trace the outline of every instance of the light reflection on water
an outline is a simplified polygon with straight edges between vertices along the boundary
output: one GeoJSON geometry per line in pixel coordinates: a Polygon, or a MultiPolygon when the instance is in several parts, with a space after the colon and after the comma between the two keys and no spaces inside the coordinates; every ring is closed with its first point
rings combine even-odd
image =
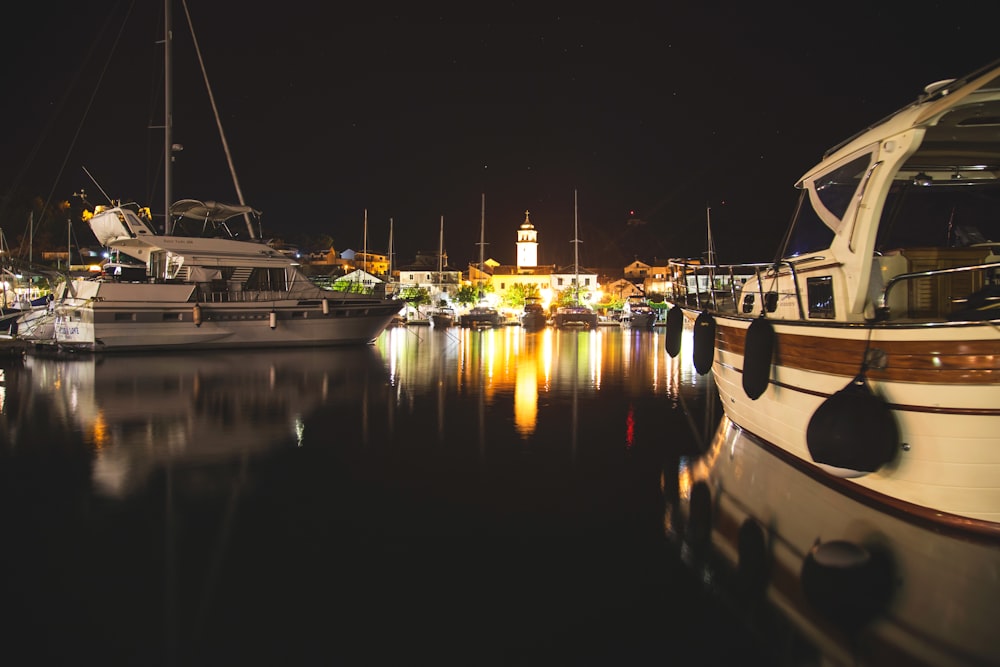
{"type": "Polygon", "coordinates": [[[89,357],[68,360],[31,357],[5,367],[0,449],[6,483],[0,488],[5,542],[22,546],[0,554],[4,593],[18,613],[6,626],[18,640],[9,650],[37,665],[101,654],[108,664],[188,664],[192,653],[230,663],[301,664],[316,651],[332,651],[331,661],[367,652],[366,663],[406,646],[407,657],[447,654],[458,662],[480,664],[481,650],[493,650],[485,662],[508,663],[529,654],[557,663],[595,657],[625,661],[691,634],[684,597],[701,595],[664,569],[660,478],[665,450],[691,450],[681,395],[696,400],[704,385],[687,361],[666,356],[662,333],[621,330],[524,332],[518,326],[484,331],[410,327],[387,330],[372,347],[89,357]],[[55,631],[67,639],[57,645],[43,640],[55,631]],[[448,646],[442,649],[442,625],[447,626],[448,646]]]}

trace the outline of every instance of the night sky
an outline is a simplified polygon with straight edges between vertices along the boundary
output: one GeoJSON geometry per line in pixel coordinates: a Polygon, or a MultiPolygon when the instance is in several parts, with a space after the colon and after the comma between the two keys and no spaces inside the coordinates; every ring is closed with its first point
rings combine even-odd
{"type": "MultiPolygon", "coordinates": [[[[700,254],[704,249],[706,212],[709,207],[720,261],[769,260],[796,204],[795,182],[828,148],[909,102],[930,82],[963,75],[999,57],[993,19],[950,3],[800,4],[762,9],[757,3],[614,4],[615,14],[563,15],[529,4],[473,5],[463,14],[425,7],[375,15],[344,11],[333,4],[288,0],[278,3],[187,0],[244,199],[262,212],[266,235],[294,241],[328,233],[338,250],[363,248],[366,208],[368,249],[385,252],[392,218],[396,263],[405,264],[420,250],[437,251],[441,215],[450,262],[456,269],[478,259],[482,193],[485,197],[486,255],[513,264],[515,233],[527,209],[539,233],[539,262],[565,265],[573,261],[574,189],[577,193],[581,264],[594,267],[700,254]]],[[[0,224],[9,243],[25,231],[25,204],[33,197],[60,202],[83,188],[93,204],[107,201],[83,169],[90,172],[110,198],[141,202],[162,214],[162,133],[149,127],[162,124],[161,9],[149,0],[136,4],[123,31],[128,2],[36,2],[6,21],[0,56],[3,78],[0,224]]],[[[174,12],[174,141],[183,145],[174,167],[174,197],[238,202],[179,1],[174,12]]]]}

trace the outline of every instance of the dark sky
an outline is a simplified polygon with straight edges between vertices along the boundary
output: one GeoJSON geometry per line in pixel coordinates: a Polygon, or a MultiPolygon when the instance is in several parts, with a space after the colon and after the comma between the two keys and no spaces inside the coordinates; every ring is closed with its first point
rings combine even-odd
{"type": "MultiPolygon", "coordinates": [[[[451,264],[459,269],[478,258],[482,193],[485,197],[486,255],[513,263],[515,234],[527,208],[540,235],[539,262],[565,264],[573,260],[574,189],[577,193],[581,263],[590,266],[700,254],[704,249],[707,207],[721,261],[768,260],[795,207],[795,182],[828,148],[914,99],[928,82],[963,75],[1000,56],[991,17],[945,3],[798,4],[760,9],[757,3],[617,4],[594,15],[560,15],[528,4],[474,5],[465,13],[420,8],[372,15],[336,9],[338,3],[187,0],[242,192],[248,204],[264,212],[265,234],[290,239],[328,233],[339,250],[363,247],[366,208],[369,250],[385,252],[392,218],[397,263],[406,263],[419,250],[437,250],[441,215],[451,264]],[[645,226],[626,226],[632,209],[645,226]]],[[[111,198],[139,201],[162,213],[162,132],[148,128],[162,123],[161,20],[158,2],[137,2],[122,30],[128,2],[36,2],[7,24],[0,59],[3,75],[0,223],[9,241],[24,232],[24,204],[30,197],[63,201],[82,188],[94,204],[105,200],[83,169],[87,169],[111,198]]],[[[174,141],[184,145],[174,167],[174,197],[238,202],[179,1],[174,13],[174,141]]]]}

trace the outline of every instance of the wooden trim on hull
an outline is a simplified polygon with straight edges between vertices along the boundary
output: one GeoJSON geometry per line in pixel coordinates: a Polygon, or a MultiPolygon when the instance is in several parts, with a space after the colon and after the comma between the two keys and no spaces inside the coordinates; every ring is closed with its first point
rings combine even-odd
{"type": "Polygon", "coordinates": [[[847,479],[836,477],[827,473],[815,465],[792,454],[734,423],[733,427],[757,446],[818,482],[856,501],[907,522],[951,537],[1000,546],[1000,524],[951,514],[909,503],[863,487],[847,479]]]}
{"type": "MultiPolygon", "coordinates": [[[[1000,416],[1000,408],[991,409],[983,408],[949,408],[933,406],[893,403],[887,403],[888,408],[898,411],[938,414],[973,416],[1000,416]]],[[[828,398],[831,394],[811,390],[772,379],[769,384],[785,389],[824,398],[828,398]]],[[[738,368],[730,366],[728,367],[737,372],[743,372],[738,368]]]]}
{"type": "MultiPolygon", "coordinates": [[[[866,377],[875,381],[945,384],[1000,384],[1000,341],[954,339],[950,340],[898,341],[851,339],[828,336],[811,336],[778,332],[775,339],[774,364],[802,371],[826,373],[853,379],[859,372],[867,350],[880,350],[884,363],[866,368],[866,377]]],[[[717,322],[716,344],[718,350],[743,356],[747,330],[717,322]]]]}

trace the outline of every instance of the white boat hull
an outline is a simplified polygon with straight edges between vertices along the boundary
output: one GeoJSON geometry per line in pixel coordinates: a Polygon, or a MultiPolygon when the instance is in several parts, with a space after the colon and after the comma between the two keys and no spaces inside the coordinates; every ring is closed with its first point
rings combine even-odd
{"type": "Polygon", "coordinates": [[[230,348],[249,347],[298,347],[322,345],[364,344],[373,342],[399,311],[399,305],[393,302],[332,293],[325,299],[294,299],[197,303],[188,300],[193,291],[192,285],[115,284],[93,282],[76,286],[76,297],[64,299],[57,307],[53,343],[61,348],[91,351],[230,348]]]}
{"type": "Polygon", "coordinates": [[[912,504],[914,510],[993,523],[1000,527],[1000,447],[996,447],[1000,424],[1000,383],[987,375],[938,374],[933,381],[921,381],[921,364],[932,367],[966,356],[962,350],[978,345],[1000,351],[1000,331],[988,324],[953,327],[842,329],[775,322],[776,350],[766,391],[757,399],[750,399],[743,386],[744,352],[739,341],[749,327],[748,321],[718,316],[717,320],[718,344],[712,369],[726,415],[747,431],[802,460],[836,476],[849,477],[851,484],[883,497],[912,504]],[[865,374],[873,391],[889,404],[899,431],[899,449],[894,459],[874,472],[844,470],[813,462],[806,437],[810,420],[825,400],[843,388],[860,372],[864,353],[850,357],[853,349],[863,350],[869,335],[868,349],[887,351],[885,369],[869,368],[865,374]],[[829,367],[842,366],[841,372],[823,372],[807,368],[795,349],[824,349],[829,367]]]}

